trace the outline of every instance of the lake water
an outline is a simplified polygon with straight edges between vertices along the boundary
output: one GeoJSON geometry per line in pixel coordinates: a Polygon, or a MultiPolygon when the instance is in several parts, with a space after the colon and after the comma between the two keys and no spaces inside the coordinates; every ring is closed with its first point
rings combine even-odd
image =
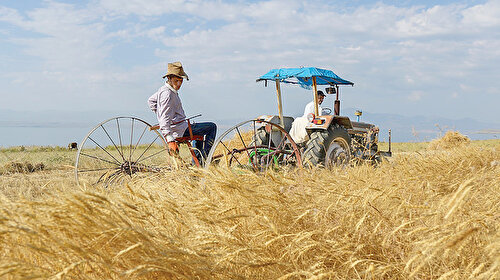
{"type": "MultiPolygon", "coordinates": [[[[69,143],[74,142],[80,143],[87,134],[98,122],[94,122],[91,124],[68,124],[45,126],[4,126],[0,125],[0,148],[4,148],[14,146],[59,146],[66,147],[69,143]]],[[[399,128],[392,128],[392,142],[414,142],[429,141],[439,136],[438,132],[422,132],[419,137],[415,137],[410,129],[406,127],[405,129],[399,128]]],[[[497,139],[500,135],[492,134],[475,134],[460,130],[473,140],[488,139],[497,139]]],[[[217,136],[221,135],[228,128],[240,121],[226,121],[217,124],[218,128],[217,136]]],[[[380,141],[387,141],[387,131],[381,131],[379,138],[380,141]]]]}
{"type": "MultiPolygon", "coordinates": [[[[47,126],[39,125],[41,126],[10,126],[0,125],[0,148],[5,148],[13,146],[58,146],[67,147],[68,143],[75,142],[80,144],[81,142],[89,132],[93,128],[100,122],[97,121],[90,124],[85,124],[81,123],[75,124],[54,124],[47,126]]],[[[218,129],[218,135],[233,125],[232,121],[231,124],[227,123],[217,123],[218,129]]]]}
{"type": "Polygon", "coordinates": [[[68,143],[75,142],[80,143],[89,131],[91,127],[0,127],[0,147],[19,146],[30,146],[34,145],[39,146],[61,146],[66,147],[68,143]]]}

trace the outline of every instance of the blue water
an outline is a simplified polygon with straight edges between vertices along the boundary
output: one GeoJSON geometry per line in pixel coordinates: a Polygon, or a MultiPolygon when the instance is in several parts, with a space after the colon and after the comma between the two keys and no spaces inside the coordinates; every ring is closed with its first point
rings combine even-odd
{"type": "MultiPolygon", "coordinates": [[[[0,125],[0,148],[4,148],[14,146],[59,146],[66,147],[69,143],[74,142],[80,143],[91,129],[100,122],[94,122],[91,124],[83,124],[71,125],[65,124],[61,125],[39,126],[4,126],[0,125]]],[[[433,127],[429,125],[429,130],[424,131],[420,131],[418,136],[413,135],[411,127],[407,126],[397,126],[393,124],[386,127],[392,127],[392,142],[414,142],[429,141],[443,135],[437,129],[431,130],[433,127]]],[[[475,129],[457,129],[462,133],[468,136],[471,140],[494,139],[500,139],[500,134],[482,134],[474,133],[475,129]]],[[[228,128],[239,122],[234,120],[232,121],[217,122],[218,128],[217,136],[221,135],[228,128]]],[[[387,129],[381,129],[379,140],[384,142],[388,140],[388,136],[387,129]]]]}
{"type": "MultiPolygon", "coordinates": [[[[0,125],[0,148],[5,148],[15,146],[56,146],[67,147],[68,143],[75,142],[80,144],[85,137],[99,122],[97,121],[91,124],[82,124],[82,123],[75,125],[62,124],[58,125],[53,124],[49,126],[4,126],[0,125]]],[[[220,134],[225,130],[232,126],[233,122],[231,124],[217,123],[219,129],[218,134],[220,134]]],[[[234,122],[235,125],[238,122],[234,122]]]]}
{"type": "Polygon", "coordinates": [[[91,128],[92,127],[0,127],[0,147],[21,146],[61,146],[66,147],[68,143],[75,142],[79,143],[84,138],[91,128]]]}

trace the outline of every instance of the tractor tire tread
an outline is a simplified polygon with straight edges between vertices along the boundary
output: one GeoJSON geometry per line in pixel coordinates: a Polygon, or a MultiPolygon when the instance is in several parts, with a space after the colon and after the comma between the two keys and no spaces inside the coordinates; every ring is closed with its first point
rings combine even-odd
{"type": "Polygon", "coordinates": [[[325,159],[328,148],[335,135],[342,135],[343,138],[347,138],[350,146],[350,138],[346,129],[338,124],[332,126],[327,130],[321,130],[315,131],[310,134],[310,140],[306,144],[306,148],[303,155],[303,163],[305,167],[325,166],[325,159]]]}

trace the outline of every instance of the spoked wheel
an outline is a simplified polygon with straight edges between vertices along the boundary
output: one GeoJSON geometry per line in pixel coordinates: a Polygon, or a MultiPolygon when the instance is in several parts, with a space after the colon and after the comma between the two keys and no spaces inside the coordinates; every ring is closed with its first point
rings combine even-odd
{"type": "Polygon", "coordinates": [[[76,181],[80,184],[84,182],[94,185],[102,185],[106,187],[112,184],[118,183],[122,183],[127,180],[138,174],[150,172],[158,172],[169,166],[169,158],[167,145],[162,135],[155,130],[150,130],[151,125],[140,119],[133,117],[117,117],[102,122],[90,131],[81,144],[77,156],[75,166],[75,173],[76,181]]]}
{"type": "Polygon", "coordinates": [[[241,123],[227,130],[216,140],[207,158],[205,166],[221,166],[228,167],[232,169],[245,169],[257,171],[265,171],[271,169],[276,169],[295,166],[302,167],[301,156],[296,144],[288,133],[283,128],[276,124],[261,120],[250,120],[241,123]]]}

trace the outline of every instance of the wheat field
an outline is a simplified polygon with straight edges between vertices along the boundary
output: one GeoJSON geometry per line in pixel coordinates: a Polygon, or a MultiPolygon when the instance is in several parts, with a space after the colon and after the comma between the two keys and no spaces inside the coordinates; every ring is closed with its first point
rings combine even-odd
{"type": "Polygon", "coordinates": [[[126,184],[105,189],[75,184],[72,167],[75,152],[29,148],[25,150],[0,150],[0,279],[500,279],[500,141],[452,141],[445,136],[439,141],[454,145],[444,145],[425,143],[418,146],[394,143],[394,157],[377,167],[361,165],[331,170],[309,169],[262,173],[241,171],[236,174],[224,169],[179,168],[158,174],[138,176],[126,184]],[[14,161],[45,164],[43,170],[24,172],[11,169],[14,161]]]}

